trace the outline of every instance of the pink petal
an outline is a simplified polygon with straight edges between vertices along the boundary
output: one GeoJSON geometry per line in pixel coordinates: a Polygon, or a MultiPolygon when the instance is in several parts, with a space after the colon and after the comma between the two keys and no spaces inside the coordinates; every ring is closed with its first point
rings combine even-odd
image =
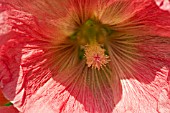
{"type": "Polygon", "coordinates": [[[156,85],[157,83],[160,87],[160,90],[158,91],[160,91],[158,103],[158,111],[162,113],[166,113],[170,112],[170,81],[168,81],[168,77],[167,79],[169,72],[169,70],[165,67],[164,66],[161,70],[162,72],[157,73],[157,77],[155,79],[156,85]]]}
{"type": "Polygon", "coordinates": [[[61,0],[63,1],[53,0],[49,1],[43,0],[34,0],[36,1],[28,0],[23,0],[25,1],[19,0],[1,0],[2,2],[7,3],[11,5],[15,8],[19,10],[27,12],[34,15],[34,16],[40,20],[37,21],[41,22],[39,24],[40,26],[46,22],[48,23],[41,29],[46,29],[48,24],[48,29],[51,25],[51,27],[60,27],[60,29],[68,30],[66,31],[68,32],[62,31],[66,33],[71,31],[68,31],[72,28],[74,28],[74,29],[88,19],[92,14],[93,10],[96,5],[97,0],[80,0],[82,1],[76,0],[61,0]],[[75,25],[76,24],[78,25],[75,25]]]}
{"type": "Polygon", "coordinates": [[[145,9],[145,7],[146,7],[151,4],[151,0],[103,0],[105,1],[99,0],[100,1],[96,10],[96,15],[102,23],[111,25],[115,25],[123,22],[128,19],[132,17],[139,11],[145,9]]]}
{"type": "Polygon", "coordinates": [[[2,93],[1,88],[0,91],[0,106],[2,106],[9,102],[4,96],[2,93]]]}
{"type": "Polygon", "coordinates": [[[166,0],[155,0],[155,2],[159,7],[159,8],[163,10],[168,11],[170,12],[170,1],[166,0]]]}
{"type": "Polygon", "coordinates": [[[3,106],[5,107],[0,107],[0,112],[3,113],[19,113],[19,111],[15,108],[12,106],[3,106]]]}
{"type": "Polygon", "coordinates": [[[169,89],[169,85],[167,81],[167,78],[169,70],[165,67],[164,67],[159,71],[157,72],[155,80],[149,84],[145,84],[141,83],[138,81],[133,79],[129,79],[121,80],[123,90],[122,94],[122,98],[120,102],[117,105],[113,112],[116,113],[144,113],[142,112],[151,113],[155,113],[159,112],[164,113],[168,113],[170,110],[170,103],[169,97],[167,93],[170,91],[169,89]],[[134,101],[131,101],[132,100],[134,101]],[[146,111],[143,111],[144,110],[146,111]]]}
{"type": "MultiPolygon", "coordinates": [[[[39,113],[43,113],[50,112],[48,113],[63,112],[78,112],[82,113],[89,112],[89,113],[93,112],[97,112],[101,113],[106,111],[107,112],[111,112],[113,109],[114,105],[113,101],[118,102],[120,98],[119,96],[116,96],[114,101],[113,92],[111,87],[108,83],[104,83],[108,80],[104,77],[106,76],[99,75],[100,77],[94,74],[93,73],[91,77],[88,77],[87,73],[88,67],[84,70],[83,70],[82,66],[84,67],[85,62],[71,71],[65,72],[63,72],[58,75],[57,76],[50,79],[42,86],[35,92],[33,92],[28,95],[26,95],[23,112],[26,113],[35,112],[39,113]],[[84,71],[84,73],[86,75],[82,75],[82,71],[84,71]],[[96,79],[97,81],[93,80],[96,79]],[[40,109],[35,109],[38,108],[40,109]]],[[[28,91],[29,90],[33,89],[35,85],[36,86],[40,84],[36,82],[33,82],[37,79],[35,77],[34,80],[29,81],[34,83],[34,86],[29,87],[28,91]]],[[[117,88],[120,88],[118,84],[119,83],[115,83],[114,90],[115,90],[114,94],[120,94],[118,90],[116,93],[117,88]]]]}
{"type": "MultiPolygon", "coordinates": [[[[157,36],[157,35],[166,37],[169,36],[170,36],[170,32],[169,27],[170,29],[170,23],[169,18],[170,20],[170,16],[169,12],[162,7],[160,11],[160,7],[157,6],[158,2],[156,1],[159,1],[159,5],[161,0],[126,0],[128,1],[120,0],[110,0],[107,2],[99,2],[96,12],[97,10],[96,15],[102,23],[108,24],[113,26],[113,29],[129,33],[131,32],[131,33],[139,35],[153,35],[157,36]]],[[[169,6],[166,0],[162,0],[163,2],[161,3],[165,3],[166,1],[166,6],[169,6]]]]}
{"type": "Polygon", "coordinates": [[[154,4],[149,5],[151,6],[146,7],[146,9],[141,11],[135,18],[138,20],[137,18],[140,18],[138,19],[142,18],[143,20],[145,25],[146,25],[146,30],[148,27],[148,32],[151,32],[148,34],[152,35],[155,34],[153,35],[158,36],[168,37],[170,36],[170,32],[169,27],[170,29],[170,23],[169,18],[170,20],[170,15],[168,11],[160,10],[160,8],[153,3],[154,4]],[[151,13],[150,15],[146,14],[148,13],[151,13]],[[152,13],[151,12],[154,10],[154,12],[152,13]],[[145,17],[143,18],[141,17],[145,17]],[[166,16],[166,20],[165,18],[166,16]],[[138,16],[139,15],[141,16],[138,16]]]}
{"type": "Polygon", "coordinates": [[[116,106],[113,111],[116,113],[132,112],[133,113],[141,113],[145,112],[143,111],[144,109],[147,113],[158,112],[158,103],[163,100],[164,102],[162,109],[166,111],[169,111],[169,97],[168,92],[169,94],[169,89],[164,90],[167,92],[163,92],[161,92],[165,89],[162,89],[162,86],[167,88],[169,87],[168,80],[167,82],[169,68],[165,68],[165,73],[162,67],[167,66],[169,66],[170,60],[170,54],[169,56],[170,50],[170,39],[168,38],[161,37],[143,36],[139,36],[135,37],[132,35],[127,35],[123,34],[122,36],[121,34],[117,36],[113,35],[114,37],[108,45],[108,50],[110,54],[111,61],[111,65],[113,72],[113,76],[117,76],[120,80],[122,87],[122,97],[121,99],[116,106]],[[161,81],[162,80],[161,84],[157,83],[156,77],[157,78],[158,76],[161,81]],[[159,72],[160,74],[161,72],[164,77],[163,79],[159,77],[159,72]],[[160,91],[163,95],[167,95],[163,97],[160,95],[160,91]],[[164,98],[160,100],[159,100],[160,96],[164,98]],[[164,105],[166,104],[167,106],[164,105]]]}
{"type": "Polygon", "coordinates": [[[63,3],[66,4],[67,4],[68,0],[57,1],[55,0],[50,1],[42,0],[35,0],[37,1],[29,0],[23,0],[25,1],[19,0],[1,0],[0,2],[7,4],[5,3],[7,3],[11,5],[17,9],[28,12],[35,15],[35,16],[41,18],[41,19],[52,18],[50,17],[56,18],[60,18],[58,17],[63,16],[61,12],[63,12],[64,8],[62,8],[63,3]],[[56,13],[61,13],[61,15],[60,16],[56,13]],[[43,17],[45,16],[46,18],[43,17]]]}
{"type": "Polygon", "coordinates": [[[2,11],[4,12],[0,12],[0,36],[4,35],[10,32],[11,31],[11,27],[8,23],[7,17],[8,19],[8,15],[7,11],[2,11]]]}

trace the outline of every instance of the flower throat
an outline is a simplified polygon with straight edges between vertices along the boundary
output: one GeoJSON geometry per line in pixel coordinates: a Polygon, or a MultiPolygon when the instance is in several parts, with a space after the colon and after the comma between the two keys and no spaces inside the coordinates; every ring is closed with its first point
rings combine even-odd
{"type": "Polygon", "coordinates": [[[82,54],[80,54],[80,58],[85,58],[86,59],[86,63],[88,67],[91,67],[99,70],[109,62],[109,57],[106,53],[106,49],[105,49],[104,45],[106,41],[106,37],[108,33],[109,29],[100,23],[93,20],[89,19],[73,34],[70,39],[72,40],[76,40],[79,45],[81,49],[81,50],[78,52],[82,54]],[[83,50],[83,54],[82,53],[83,50]],[[83,57],[81,56],[83,55],[83,57]]]}

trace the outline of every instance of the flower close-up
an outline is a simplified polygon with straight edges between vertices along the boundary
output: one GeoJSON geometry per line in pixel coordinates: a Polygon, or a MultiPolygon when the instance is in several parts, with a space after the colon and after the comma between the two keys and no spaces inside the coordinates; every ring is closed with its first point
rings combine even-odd
{"type": "Polygon", "coordinates": [[[0,85],[1,91],[0,104],[11,103],[11,105],[3,108],[0,105],[0,113],[11,113],[10,108],[15,112],[24,113],[170,113],[170,4],[169,0],[0,0],[0,85]]]}

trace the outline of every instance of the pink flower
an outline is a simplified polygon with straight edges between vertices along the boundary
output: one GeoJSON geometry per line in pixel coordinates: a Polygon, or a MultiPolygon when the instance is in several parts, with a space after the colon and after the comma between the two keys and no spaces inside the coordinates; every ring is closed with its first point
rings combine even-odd
{"type": "Polygon", "coordinates": [[[158,5],[155,0],[60,0],[0,0],[1,5],[0,36],[0,70],[0,85],[4,94],[20,112],[27,113],[117,113],[166,113],[170,112],[170,81],[169,77],[170,61],[170,14],[167,10],[163,10],[158,5]]]}

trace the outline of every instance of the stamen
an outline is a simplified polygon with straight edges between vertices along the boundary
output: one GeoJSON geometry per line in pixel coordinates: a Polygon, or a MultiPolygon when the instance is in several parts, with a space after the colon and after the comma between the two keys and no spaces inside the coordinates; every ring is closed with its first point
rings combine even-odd
{"type": "Polygon", "coordinates": [[[99,44],[96,44],[92,45],[86,45],[85,48],[85,55],[87,62],[86,60],[86,65],[87,63],[88,67],[91,67],[100,70],[101,67],[102,69],[102,66],[106,66],[106,65],[110,60],[109,61],[109,56],[105,55],[105,50],[102,48],[101,47],[99,44]]]}

